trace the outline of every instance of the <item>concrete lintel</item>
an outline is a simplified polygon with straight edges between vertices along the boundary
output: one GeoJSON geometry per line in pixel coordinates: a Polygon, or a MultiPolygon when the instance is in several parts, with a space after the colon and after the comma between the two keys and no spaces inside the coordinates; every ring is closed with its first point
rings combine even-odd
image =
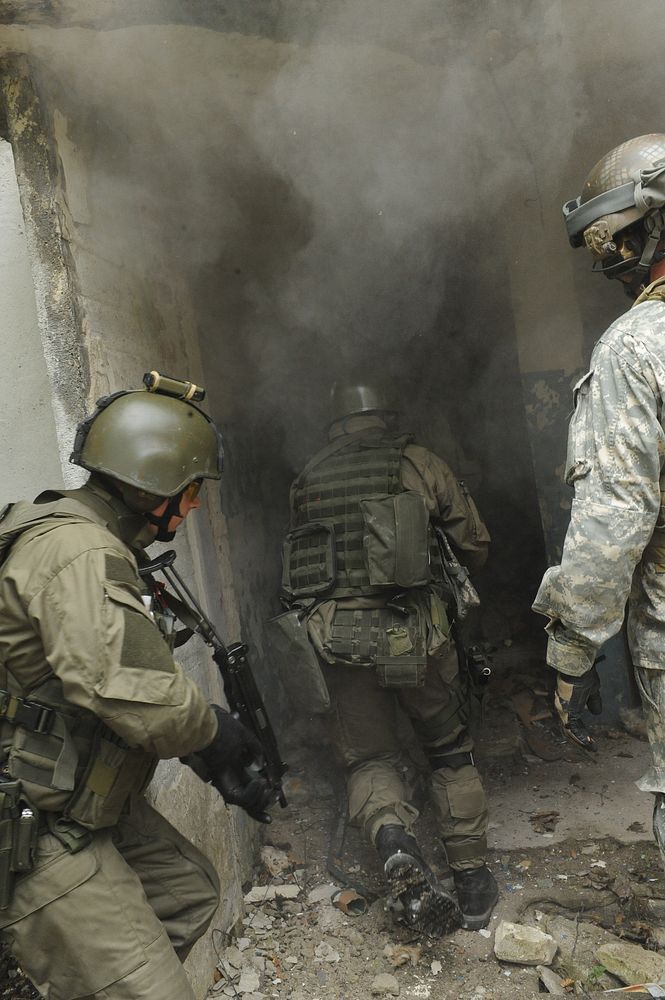
{"type": "Polygon", "coordinates": [[[0,67],[0,103],[6,119],[6,136],[13,149],[34,284],[38,322],[50,383],[63,478],[68,486],[78,485],[81,473],[68,462],[76,426],[85,412],[89,377],[83,343],[82,326],[74,284],[75,268],[62,235],[57,198],[59,184],[55,152],[52,146],[28,60],[19,56],[6,59],[0,67]]]}

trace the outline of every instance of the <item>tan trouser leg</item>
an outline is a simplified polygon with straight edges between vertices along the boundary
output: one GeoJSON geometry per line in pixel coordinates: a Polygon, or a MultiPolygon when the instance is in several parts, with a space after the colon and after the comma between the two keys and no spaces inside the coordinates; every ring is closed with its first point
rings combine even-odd
{"type": "Polygon", "coordinates": [[[347,771],[347,786],[350,820],[362,828],[372,843],[381,825],[394,824],[404,826],[410,831],[419,812],[408,802],[408,792],[402,776],[401,748],[397,737],[398,721],[398,705],[394,691],[380,688],[371,669],[337,666],[325,668],[326,678],[334,705],[333,739],[347,771]]]}
{"type": "Polygon", "coordinates": [[[217,874],[209,860],[139,795],[132,801],[129,815],[123,817],[114,832],[113,841],[116,848],[138,876],[150,905],[163,925],[180,960],[184,961],[191,948],[207,929],[218,906],[220,888],[217,874]]]}
{"type": "Polygon", "coordinates": [[[217,900],[216,878],[210,879],[206,860],[146,803],[138,801],[131,814],[116,830],[95,832],[92,843],[73,856],[49,833],[40,838],[36,870],[19,880],[10,908],[0,914],[2,936],[38,989],[52,1000],[89,1000],[95,996],[109,1000],[196,1000],[173,944],[185,953],[210,922],[217,900]]]}
{"type": "Polygon", "coordinates": [[[483,786],[475,765],[468,763],[456,766],[446,766],[446,755],[454,756],[471,753],[474,743],[467,729],[468,708],[459,675],[459,668],[456,647],[450,642],[438,656],[429,658],[425,685],[421,688],[401,689],[399,697],[401,706],[412,722],[416,735],[426,754],[438,751],[432,773],[431,791],[440,833],[451,867],[459,870],[479,867],[484,861],[486,853],[487,805],[483,786]]]}
{"type": "MultiPolygon", "coordinates": [[[[455,754],[470,752],[474,746],[467,728],[465,700],[460,685],[456,650],[451,642],[438,657],[429,659],[425,686],[418,688],[385,689],[380,687],[373,670],[342,666],[326,667],[326,679],[335,704],[334,739],[346,767],[350,816],[373,841],[381,825],[395,822],[410,830],[418,813],[410,802],[401,771],[401,749],[397,735],[399,707],[407,715],[425,752],[440,749],[455,754]]],[[[472,763],[453,768],[443,765],[432,772],[432,795],[441,834],[452,866],[459,869],[477,867],[483,862],[486,850],[487,808],[480,777],[472,763]]]]}

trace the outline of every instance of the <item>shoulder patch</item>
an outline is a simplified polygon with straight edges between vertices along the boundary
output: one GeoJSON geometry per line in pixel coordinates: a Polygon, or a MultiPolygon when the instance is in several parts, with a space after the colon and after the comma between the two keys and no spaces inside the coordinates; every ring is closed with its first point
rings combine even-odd
{"type": "Polygon", "coordinates": [[[114,555],[107,553],[105,557],[105,574],[107,579],[111,582],[122,583],[127,584],[133,587],[137,587],[138,582],[136,573],[128,561],[119,556],[114,555]]]}

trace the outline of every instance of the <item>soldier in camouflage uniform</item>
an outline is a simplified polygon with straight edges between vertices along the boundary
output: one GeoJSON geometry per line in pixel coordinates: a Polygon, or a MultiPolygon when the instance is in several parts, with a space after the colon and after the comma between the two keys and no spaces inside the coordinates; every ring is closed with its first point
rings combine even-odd
{"type": "Polygon", "coordinates": [[[563,206],[571,245],[585,245],[595,259],[594,269],[621,281],[634,306],[611,325],[594,348],[589,370],[575,386],[575,408],[569,431],[566,480],[576,491],[560,565],[547,569],[533,607],[549,618],[547,662],[557,671],[556,706],[568,737],[589,750],[596,749],[580,715],[584,708],[600,711],[599,680],[594,664],[600,646],[620,629],[628,601],[628,637],[655,764],[638,783],[641,789],[655,794],[654,831],[662,854],[665,850],[665,415],[665,134],[652,134],[631,139],[606,154],[589,172],[581,197],[563,206]]]}
{"type": "Polygon", "coordinates": [[[490,538],[466,489],[441,459],[390,428],[386,399],[374,385],[335,386],[328,446],[311,460],[292,485],[290,499],[292,528],[285,545],[283,592],[290,605],[306,609],[309,639],[317,651],[334,709],[334,738],[347,772],[349,815],[377,848],[389,878],[400,887],[406,919],[426,927],[435,912],[452,914],[454,903],[426,866],[412,832],[417,813],[404,782],[397,720],[399,708],[407,715],[431,766],[431,791],[439,830],[453,875],[463,925],[469,928],[485,927],[497,898],[496,883],[485,863],[487,812],[485,794],[474,760],[468,727],[468,703],[447,615],[449,594],[445,592],[433,524],[441,527],[463,561],[475,570],[485,562],[490,538]]]}
{"type": "Polygon", "coordinates": [[[4,510],[0,528],[0,933],[38,989],[52,1000],[98,997],[112,1000],[195,1000],[181,963],[210,922],[219,902],[219,880],[210,862],[147,803],[142,794],[159,759],[181,757],[215,785],[225,798],[262,820],[268,799],[265,781],[247,778],[244,767],[261,753],[252,735],[223,709],[211,705],[172,657],[169,626],[137,572],[146,544],[169,539],[190,511],[200,506],[199,489],[204,479],[220,479],[222,445],[213,423],[199,408],[182,398],[141,390],[108,397],[79,429],[72,460],[92,472],[86,485],[74,491],[51,491],[4,510]]]}

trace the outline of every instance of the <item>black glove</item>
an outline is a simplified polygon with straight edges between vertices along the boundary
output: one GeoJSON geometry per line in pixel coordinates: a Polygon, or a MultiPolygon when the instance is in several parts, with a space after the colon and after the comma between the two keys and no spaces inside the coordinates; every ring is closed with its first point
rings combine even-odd
{"type": "Polygon", "coordinates": [[[212,783],[222,795],[227,803],[238,805],[260,822],[271,822],[271,818],[264,810],[275,801],[275,793],[266,779],[260,774],[259,769],[262,759],[262,748],[260,743],[248,729],[232,715],[217,705],[211,705],[219,723],[215,738],[209,746],[193,754],[181,758],[182,763],[188,765],[203,781],[212,783]]]}
{"type": "Polygon", "coordinates": [[[276,793],[267,780],[258,772],[245,771],[241,772],[233,768],[226,768],[217,774],[212,783],[220,793],[227,804],[237,805],[256,821],[267,824],[273,821],[267,810],[276,800],[276,793]]]}
{"type": "Polygon", "coordinates": [[[555,697],[555,708],[560,718],[564,734],[570,741],[586,750],[595,752],[597,748],[582,719],[582,713],[585,709],[595,715],[602,714],[602,702],[600,692],[600,679],[595,664],[591,670],[579,677],[558,673],[555,697]]]}
{"type": "Polygon", "coordinates": [[[215,704],[211,706],[217,718],[218,726],[216,735],[211,744],[197,753],[210,772],[212,778],[226,767],[237,768],[241,770],[254,762],[260,762],[263,755],[262,746],[250,730],[231,714],[215,704]]]}

